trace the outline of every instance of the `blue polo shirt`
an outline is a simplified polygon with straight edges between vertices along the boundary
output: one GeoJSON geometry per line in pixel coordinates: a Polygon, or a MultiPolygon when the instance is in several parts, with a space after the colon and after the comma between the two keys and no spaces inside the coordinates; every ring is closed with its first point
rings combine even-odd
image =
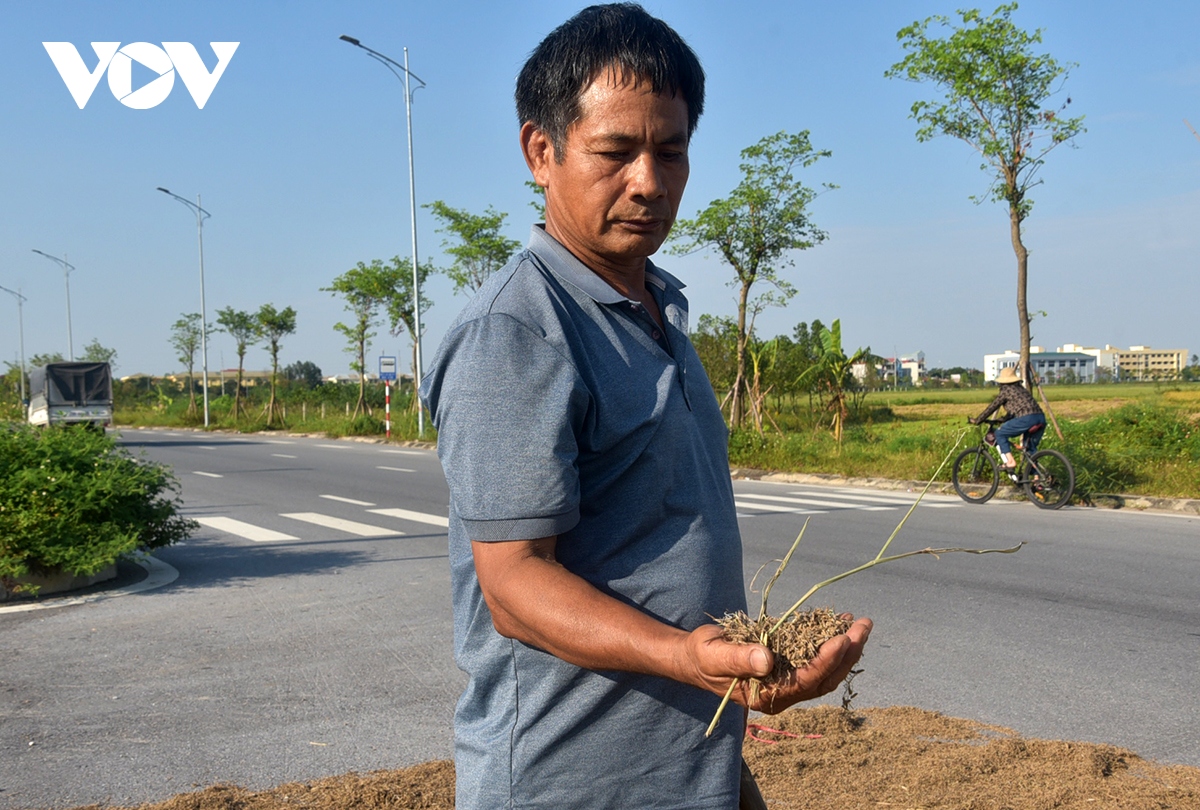
{"type": "Polygon", "coordinates": [[[585,670],[496,632],[475,575],[470,541],[522,540],[557,535],[556,556],[562,565],[600,590],[671,625],[690,630],[730,610],[745,609],[741,548],[727,460],[727,432],[714,393],[688,337],[686,300],[676,279],[647,262],[647,283],[662,313],[665,329],[591,271],[540,227],[534,227],[528,247],[489,280],[453,323],[420,387],[439,434],[438,450],[450,489],[450,542],[456,662],[470,678],[455,713],[457,808],[479,810],[503,808],[723,808],[737,807],[743,713],[727,711],[712,738],[702,736],[721,698],[667,679],[622,672],[585,670]]]}

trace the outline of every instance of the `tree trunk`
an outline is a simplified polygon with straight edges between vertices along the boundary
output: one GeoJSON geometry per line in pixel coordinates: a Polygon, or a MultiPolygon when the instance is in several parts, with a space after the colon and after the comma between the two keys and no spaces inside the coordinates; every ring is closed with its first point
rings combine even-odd
{"type": "Polygon", "coordinates": [[[267,426],[272,428],[278,408],[276,397],[277,373],[277,351],[272,351],[272,369],[271,386],[269,400],[267,407],[267,426]]]}
{"type": "Polygon", "coordinates": [[[197,414],[197,407],[194,380],[194,365],[189,363],[188,372],[188,381],[189,397],[188,418],[195,418],[197,414]]]}
{"type": "Polygon", "coordinates": [[[730,407],[730,427],[734,430],[741,429],[744,417],[744,408],[743,393],[746,387],[746,347],[748,339],[746,323],[746,314],[750,284],[743,281],[739,297],[737,323],[738,328],[735,364],[735,379],[733,387],[733,395],[730,407]]]}
{"type": "Polygon", "coordinates": [[[243,410],[242,399],[243,368],[244,364],[244,351],[239,354],[239,363],[236,384],[234,410],[234,421],[237,422],[239,417],[243,410]]]}
{"type": "Polygon", "coordinates": [[[1010,222],[1011,238],[1017,261],[1017,306],[1020,330],[1020,354],[1018,364],[1020,375],[1025,382],[1027,390],[1032,390],[1032,372],[1030,360],[1030,322],[1027,303],[1027,286],[1028,252],[1022,241],[1021,226],[1021,218],[1018,204],[1010,201],[1010,222]]]}
{"type": "Polygon", "coordinates": [[[359,340],[358,360],[360,379],[360,389],[357,403],[356,403],[352,418],[357,418],[361,410],[364,416],[366,412],[365,393],[365,340],[359,340]]]}

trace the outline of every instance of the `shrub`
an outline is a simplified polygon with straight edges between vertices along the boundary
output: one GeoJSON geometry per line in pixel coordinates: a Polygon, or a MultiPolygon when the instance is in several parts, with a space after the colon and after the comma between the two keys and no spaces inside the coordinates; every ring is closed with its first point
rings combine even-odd
{"type": "Polygon", "coordinates": [[[0,578],[6,586],[25,574],[62,571],[84,576],[98,572],[126,553],[165,546],[187,537],[198,525],[178,515],[179,486],[169,468],[133,457],[102,431],[73,426],[40,430],[26,426],[0,427],[0,578]]]}

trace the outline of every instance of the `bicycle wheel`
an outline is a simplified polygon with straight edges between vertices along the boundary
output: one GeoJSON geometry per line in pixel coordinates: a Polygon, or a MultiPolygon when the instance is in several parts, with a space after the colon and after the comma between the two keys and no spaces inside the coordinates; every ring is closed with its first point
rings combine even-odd
{"type": "Polygon", "coordinates": [[[1058,509],[1069,502],[1073,494],[1075,483],[1074,469],[1068,459],[1060,452],[1053,450],[1042,450],[1027,458],[1023,485],[1026,496],[1038,507],[1048,509],[1058,509]]]}
{"type": "Polygon", "coordinates": [[[956,459],[952,468],[952,482],[955,490],[966,502],[982,504],[987,501],[996,493],[999,483],[1000,472],[997,463],[988,450],[981,446],[963,451],[956,459]]]}

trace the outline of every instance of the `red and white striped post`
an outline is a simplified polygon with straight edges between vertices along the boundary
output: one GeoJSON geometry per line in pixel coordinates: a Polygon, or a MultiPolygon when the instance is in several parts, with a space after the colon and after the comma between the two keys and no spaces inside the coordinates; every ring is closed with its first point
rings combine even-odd
{"type": "Polygon", "coordinates": [[[390,381],[385,380],[385,420],[386,438],[390,441],[391,433],[390,408],[390,381]]]}

